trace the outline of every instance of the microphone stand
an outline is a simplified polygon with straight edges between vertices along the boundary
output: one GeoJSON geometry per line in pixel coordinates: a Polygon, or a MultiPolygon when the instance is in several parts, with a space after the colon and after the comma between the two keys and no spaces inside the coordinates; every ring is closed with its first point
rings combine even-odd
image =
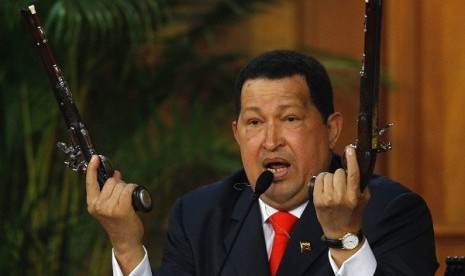
{"type": "Polygon", "coordinates": [[[236,242],[236,241],[241,230],[247,217],[248,216],[253,205],[258,199],[262,193],[263,193],[269,188],[272,183],[273,179],[273,173],[267,170],[265,170],[258,178],[254,193],[252,196],[247,209],[240,221],[240,223],[234,237],[230,247],[225,257],[217,274],[217,276],[220,276],[236,242]]]}

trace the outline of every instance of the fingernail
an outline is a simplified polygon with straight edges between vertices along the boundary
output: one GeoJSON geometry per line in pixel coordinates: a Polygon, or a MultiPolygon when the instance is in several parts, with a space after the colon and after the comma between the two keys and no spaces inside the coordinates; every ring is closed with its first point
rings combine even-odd
{"type": "Polygon", "coordinates": [[[94,155],[93,154],[89,162],[89,163],[93,163],[95,160],[96,156],[94,155]]]}
{"type": "Polygon", "coordinates": [[[347,146],[346,149],[346,154],[349,155],[353,155],[354,153],[354,148],[350,146],[347,146]]]}

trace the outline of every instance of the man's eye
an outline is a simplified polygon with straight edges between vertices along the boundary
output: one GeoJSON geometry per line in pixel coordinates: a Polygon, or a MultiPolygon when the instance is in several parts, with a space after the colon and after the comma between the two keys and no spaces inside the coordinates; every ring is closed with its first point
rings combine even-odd
{"type": "Polygon", "coordinates": [[[297,117],[293,116],[288,116],[286,119],[287,121],[292,122],[296,121],[299,119],[297,117]]]}
{"type": "Polygon", "coordinates": [[[248,124],[251,125],[257,125],[261,122],[258,120],[249,120],[248,124]]]}

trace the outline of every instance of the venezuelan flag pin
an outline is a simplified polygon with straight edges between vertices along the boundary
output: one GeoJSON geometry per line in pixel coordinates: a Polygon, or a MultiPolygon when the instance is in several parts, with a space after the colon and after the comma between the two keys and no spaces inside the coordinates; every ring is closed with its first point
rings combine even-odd
{"type": "Polygon", "coordinates": [[[309,253],[311,250],[311,246],[310,242],[300,242],[300,245],[301,253],[309,253]]]}

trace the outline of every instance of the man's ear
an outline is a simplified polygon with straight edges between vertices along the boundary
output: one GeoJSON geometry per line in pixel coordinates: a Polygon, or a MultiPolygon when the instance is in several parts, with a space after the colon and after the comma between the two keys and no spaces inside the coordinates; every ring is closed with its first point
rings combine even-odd
{"type": "Polygon", "coordinates": [[[328,117],[327,122],[328,133],[329,143],[330,149],[333,150],[335,149],[338,139],[340,136],[342,128],[343,122],[343,117],[341,113],[339,112],[334,112],[328,117]]]}
{"type": "Polygon", "coordinates": [[[238,136],[237,121],[236,120],[232,122],[232,129],[236,142],[240,145],[239,141],[238,136]]]}

